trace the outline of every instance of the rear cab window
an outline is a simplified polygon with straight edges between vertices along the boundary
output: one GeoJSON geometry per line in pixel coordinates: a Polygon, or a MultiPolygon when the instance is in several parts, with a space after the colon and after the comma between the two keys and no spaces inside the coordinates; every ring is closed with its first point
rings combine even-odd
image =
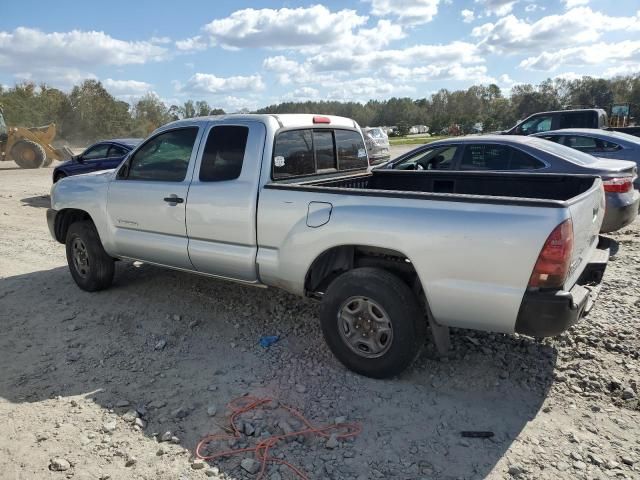
{"type": "Polygon", "coordinates": [[[222,125],[220,126],[214,126],[210,131],[208,135],[201,163],[199,175],[199,180],[205,182],[212,182],[233,180],[238,178],[241,174],[249,132],[249,128],[245,126],[233,126],[222,125]]]}
{"type": "Polygon", "coordinates": [[[309,128],[281,131],[276,137],[273,154],[272,169],[272,176],[273,180],[309,175],[365,169],[369,166],[366,150],[361,134],[354,130],[331,128],[309,128]]]}

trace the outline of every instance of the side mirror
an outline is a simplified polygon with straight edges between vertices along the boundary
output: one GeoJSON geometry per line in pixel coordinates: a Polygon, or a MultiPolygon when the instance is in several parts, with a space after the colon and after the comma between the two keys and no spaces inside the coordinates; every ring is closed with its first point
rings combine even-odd
{"type": "Polygon", "coordinates": [[[72,157],[73,160],[79,163],[84,163],[84,159],[83,159],[82,155],[74,155],[76,156],[72,157]]]}

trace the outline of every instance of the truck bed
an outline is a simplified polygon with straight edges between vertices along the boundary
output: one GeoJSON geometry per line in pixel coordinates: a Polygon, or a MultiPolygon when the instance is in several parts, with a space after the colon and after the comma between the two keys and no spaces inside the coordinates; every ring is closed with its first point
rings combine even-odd
{"type": "Polygon", "coordinates": [[[596,177],[587,175],[538,174],[470,172],[410,171],[374,170],[369,173],[329,179],[293,182],[289,181],[267,185],[266,188],[287,188],[332,191],[336,193],[347,193],[392,196],[410,195],[414,199],[418,194],[420,198],[444,199],[451,201],[464,201],[486,203],[529,204],[539,206],[566,207],[591,188],[596,177]]]}

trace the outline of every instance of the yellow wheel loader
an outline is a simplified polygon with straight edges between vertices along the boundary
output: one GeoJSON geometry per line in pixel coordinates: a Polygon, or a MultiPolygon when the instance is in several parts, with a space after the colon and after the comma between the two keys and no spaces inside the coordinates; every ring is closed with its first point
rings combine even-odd
{"type": "Polygon", "coordinates": [[[20,168],[31,169],[49,166],[55,160],[64,160],[71,157],[72,153],[68,148],[56,149],[51,144],[56,134],[56,127],[53,123],[47,126],[30,128],[20,127],[7,127],[4,118],[3,112],[0,107],[0,161],[14,160],[20,168]]]}

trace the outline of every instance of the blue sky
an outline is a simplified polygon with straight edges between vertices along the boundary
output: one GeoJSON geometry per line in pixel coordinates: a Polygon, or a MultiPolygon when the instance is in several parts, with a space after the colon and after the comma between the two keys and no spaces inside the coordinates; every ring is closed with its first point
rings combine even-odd
{"type": "Polygon", "coordinates": [[[189,98],[207,100],[211,105],[233,111],[243,108],[251,109],[283,101],[332,99],[365,101],[396,96],[425,97],[441,88],[457,89],[480,83],[496,83],[507,91],[517,83],[536,83],[550,77],[605,76],[640,72],[640,3],[636,0],[572,0],[550,1],[522,0],[376,0],[308,2],[300,1],[274,2],[190,1],[172,2],[166,6],[160,2],[112,0],[98,8],[93,1],[60,0],[44,9],[41,1],[22,0],[4,3],[0,17],[0,83],[7,86],[26,79],[66,89],[86,78],[98,78],[114,96],[131,102],[150,91],[169,104],[183,102],[189,98]]]}

